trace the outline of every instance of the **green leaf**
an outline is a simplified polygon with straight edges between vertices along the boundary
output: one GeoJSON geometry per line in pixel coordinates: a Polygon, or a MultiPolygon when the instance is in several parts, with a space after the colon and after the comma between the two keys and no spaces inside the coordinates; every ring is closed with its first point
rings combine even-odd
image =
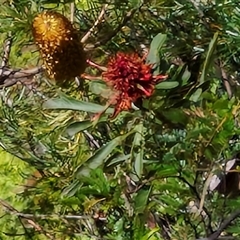
{"type": "Polygon", "coordinates": [[[160,62],[159,51],[163,45],[166,40],[167,36],[168,35],[160,33],[154,37],[151,43],[149,52],[147,57],[146,62],[150,64],[155,64],[159,65],[160,62]]]}
{"type": "MultiPolygon", "coordinates": [[[[158,229],[160,228],[154,228],[146,234],[140,239],[143,240],[151,240],[152,238],[151,237],[160,230],[158,229]]],[[[158,238],[154,238],[152,239],[156,239],[158,238]]]]}
{"type": "Polygon", "coordinates": [[[157,174],[162,178],[168,177],[171,176],[176,176],[178,175],[178,171],[177,170],[174,166],[168,165],[164,165],[164,169],[162,169],[158,170],[157,174]]]}
{"type": "Polygon", "coordinates": [[[130,132],[126,134],[115,138],[102,147],[96,151],[96,153],[92,156],[82,165],[77,168],[75,172],[77,178],[78,177],[79,178],[83,176],[87,176],[89,175],[91,170],[100,167],[107,159],[107,158],[112,151],[118,146],[122,144],[122,143],[127,137],[133,133],[133,131],[130,132]]]}
{"type": "Polygon", "coordinates": [[[135,214],[139,214],[144,213],[145,209],[146,209],[150,193],[151,193],[151,188],[147,189],[148,190],[144,189],[140,189],[137,194],[134,200],[135,204],[135,214]]]}
{"type": "Polygon", "coordinates": [[[145,223],[147,219],[146,220],[146,215],[142,214],[135,214],[132,227],[133,231],[133,237],[130,239],[138,240],[136,239],[141,239],[141,238],[145,233],[145,223]]]}
{"type": "Polygon", "coordinates": [[[87,120],[80,122],[76,122],[68,126],[65,131],[64,134],[65,136],[65,134],[69,136],[70,137],[71,137],[78,133],[91,127],[93,123],[89,120],[87,120]]]}
{"type": "MultiPolygon", "coordinates": [[[[94,124],[94,122],[90,120],[84,120],[86,121],[77,122],[70,124],[66,129],[64,133],[64,135],[66,135],[70,137],[74,136],[76,134],[93,126],[94,124]]],[[[107,118],[104,116],[99,119],[98,118],[98,123],[106,121],[107,118]]]]}
{"type": "Polygon", "coordinates": [[[136,133],[133,141],[132,150],[132,156],[134,159],[134,168],[138,177],[141,178],[143,170],[143,158],[144,150],[143,145],[144,137],[143,132],[144,128],[143,127],[143,123],[141,122],[136,128],[136,133]]]}
{"type": "Polygon", "coordinates": [[[117,157],[114,157],[114,159],[110,159],[112,160],[108,162],[106,166],[109,167],[113,165],[115,165],[125,161],[131,158],[131,154],[128,154],[126,155],[123,154],[117,157]]]}
{"type": "Polygon", "coordinates": [[[229,109],[229,100],[227,99],[220,99],[216,101],[213,105],[213,109],[218,110],[218,109],[220,110],[225,109],[229,109]]]}
{"type": "MultiPolygon", "coordinates": [[[[91,113],[98,113],[103,111],[107,108],[104,106],[102,106],[94,103],[86,102],[74,99],[74,98],[62,94],[61,93],[60,98],[51,99],[46,101],[43,105],[44,108],[47,109],[65,109],[70,110],[83,111],[91,113]]],[[[106,111],[106,113],[113,113],[113,109],[109,108],[106,111]]]]}
{"type": "Polygon", "coordinates": [[[71,197],[75,195],[75,194],[82,185],[81,181],[80,183],[79,180],[75,180],[74,182],[69,185],[63,190],[62,195],[65,196],[71,197]]]}
{"type": "MultiPolygon", "coordinates": [[[[162,202],[165,203],[165,204],[173,209],[177,209],[179,206],[179,205],[183,204],[182,203],[180,198],[179,201],[176,201],[176,198],[174,196],[168,195],[163,195],[161,196],[160,197],[162,202]]],[[[176,186],[177,188],[177,184],[176,182],[176,186]]]]}
{"type": "Polygon", "coordinates": [[[202,93],[202,89],[200,88],[198,88],[191,96],[189,99],[194,102],[197,102],[199,99],[202,93]]]}
{"type": "Polygon", "coordinates": [[[117,221],[116,222],[113,226],[114,233],[115,232],[121,233],[123,230],[124,224],[124,220],[125,219],[121,218],[117,221]]]}
{"type": "Polygon", "coordinates": [[[189,79],[190,79],[191,75],[191,72],[186,68],[182,76],[182,86],[186,85],[187,84],[189,79]]]}
{"type": "Polygon", "coordinates": [[[89,83],[89,87],[90,91],[97,95],[99,95],[106,99],[109,99],[113,93],[113,91],[108,87],[104,81],[94,80],[89,83]]]}
{"type": "Polygon", "coordinates": [[[139,8],[141,6],[142,2],[141,0],[129,0],[130,6],[133,8],[139,8]]]}
{"type": "Polygon", "coordinates": [[[209,47],[206,58],[204,62],[204,63],[201,76],[200,79],[200,83],[203,83],[205,80],[206,75],[210,65],[213,64],[213,59],[212,61],[213,54],[216,48],[217,44],[218,37],[218,33],[217,31],[214,35],[214,36],[209,45],[209,47]]]}
{"type": "Polygon", "coordinates": [[[164,89],[164,90],[176,88],[178,85],[179,87],[179,82],[175,81],[163,81],[165,82],[160,82],[162,83],[157,84],[155,88],[158,89],[164,89]]]}
{"type": "Polygon", "coordinates": [[[171,109],[164,110],[162,114],[169,120],[174,123],[181,123],[185,125],[188,121],[188,117],[187,116],[181,109],[175,108],[169,108],[171,109]]]}

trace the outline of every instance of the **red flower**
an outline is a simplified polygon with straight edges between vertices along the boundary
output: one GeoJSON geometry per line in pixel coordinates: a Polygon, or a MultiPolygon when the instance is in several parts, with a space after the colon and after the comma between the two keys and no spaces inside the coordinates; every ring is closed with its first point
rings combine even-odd
{"type": "Polygon", "coordinates": [[[123,53],[118,53],[115,57],[111,58],[108,64],[107,71],[103,73],[103,78],[108,85],[114,90],[116,91],[116,94],[114,95],[111,103],[115,105],[115,110],[113,116],[114,117],[123,110],[127,110],[131,108],[131,103],[134,103],[138,99],[144,97],[149,97],[153,94],[154,90],[154,86],[160,81],[165,80],[167,76],[163,75],[154,76],[152,73],[152,65],[145,63],[144,59],[140,58],[138,54],[134,53],[127,54],[123,53]]]}

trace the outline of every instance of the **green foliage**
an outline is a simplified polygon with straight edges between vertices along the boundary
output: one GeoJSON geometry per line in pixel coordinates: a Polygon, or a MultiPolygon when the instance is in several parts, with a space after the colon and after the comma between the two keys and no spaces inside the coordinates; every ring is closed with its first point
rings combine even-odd
{"type": "MultiPolygon", "coordinates": [[[[228,176],[233,173],[226,173],[227,160],[239,157],[239,86],[238,82],[239,58],[239,9],[237,1],[221,1],[217,4],[210,1],[200,1],[195,5],[190,1],[109,1],[104,18],[96,27],[85,45],[92,61],[105,66],[108,60],[107,56],[117,52],[135,51],[146,58],[146,62],[152,65],[154,75],[168,74],[167,80],[156,85],[154,94],[135,103],[135,108],[120,113],[115,119],[110,119],[114,109],[106,103],[113,93],[100,78],[101,72],[90,67],[85,72],[96,80],[81,80],[80,90],[73,86],[66,89],[59,89],[48,81],[44,75],[39,74],[30,80],[1,91],[0,127],[0,145],[5,151],[19,159],[9,164],[9,159],[2,162],[0,174],[5,181],[1,181],[2,191],[1,198],[17,210],[0,206],[3,215],[1,224],[4,230],[1,234],[1,239],[8,239],[10,235],[15,239],[139,239],[144,240],[167,239],[198,239],[211,235],[229,214],[239,209],[239,181],[228,176]],[[228,191],[222,191],[219,183],[214,182],[214,175],[220,182],[225,174],[230,184],[226,183],[228,191]],[[21,191],[15,192],[15,185],[31,181],[31,186],[22,187],[21,191]],[[150,48],[146,56],[144,48],[150,48]],[[23,216],[30,213],[30,217],[23,216]],[[211,189],[212,184],[217,186],[211,189]]],[[[31,31],[31,22],[35,14],[42,9],[55,9],[70,17],[70,11],[73,1],[5,1],[0,12],[0,27],[1,39],[9,34],[14,38],[9,61],[14,68],[38,65],[38,55],[32,41],[31,31]]],[[[94,24],[106,1],[75,1],[74,21],[83,36],[94,24]]],[[[235,220],[223,230],[225,235],[239,238],[239,220],[235,220]]],[[[231,171],[239,174],[238,163],[231,171]]],[[[5,159],[5,153],[0,156],[5,159]]]]}

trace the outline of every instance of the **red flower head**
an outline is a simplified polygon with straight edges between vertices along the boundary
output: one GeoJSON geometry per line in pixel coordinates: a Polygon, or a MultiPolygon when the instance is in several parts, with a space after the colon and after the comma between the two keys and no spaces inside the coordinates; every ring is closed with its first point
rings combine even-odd
{"type": "Polygon", "coordinates": [[[154,87],[158,82],[166,79],[167,75],[160,75],[154,76],[152,73],[152,65],[145,63],[144,59],[140,58],[138,54],[134,53],[127,54],[123,53],[117,53],[116,57],[111,58],[108,64],[107,71],[103,73],[103,77],[105,81],[116,93],[112,102],[115,106],[115,110],[113,116],[114,117],[123,110],[127,110],[131,108],[131,103],[133,103],[138,99],[142,97],[148,97],[152,95],[154,91],[154,87]]]}

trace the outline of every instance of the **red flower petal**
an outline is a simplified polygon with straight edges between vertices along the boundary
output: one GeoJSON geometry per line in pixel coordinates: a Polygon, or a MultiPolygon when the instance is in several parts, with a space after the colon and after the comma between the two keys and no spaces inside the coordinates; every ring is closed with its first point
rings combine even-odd
{"type": "Polygon", "coordinates": [[[118,53],[115,57],[111,58],[108,64],[107,71],[103,73],[103,78],[108,85],[117,93],[115,97],[115,108],[114,117],[123,110],[127,110],[131,108],[131,103],[142,97],[149,97],[153,94],[156,83],[163,80],[167,78],[167,75],[162,75],[154,76],[152,73],[152,64],[146,64],[143,59],[138,56],[138,54],[134,53],[127,54],[123,53],[118,53]]]}

